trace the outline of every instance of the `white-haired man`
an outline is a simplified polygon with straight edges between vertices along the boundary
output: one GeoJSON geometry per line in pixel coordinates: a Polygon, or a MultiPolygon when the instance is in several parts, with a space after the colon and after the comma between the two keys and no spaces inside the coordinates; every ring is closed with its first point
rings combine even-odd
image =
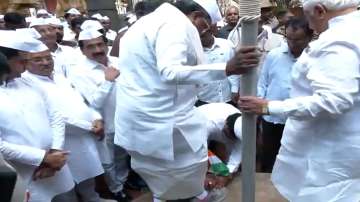
{"type": "Polygon", "coordinates": [[[355,25],[360,21],[360,13],[356,11],[359,0],[303,0],[304,13],[309,21],[310,27],[320,34],[319,39],[311,43],[301,56],[293,67],[292,80],[292,89],[290,93],[290,98],[284,101],[267,101],[252,97],[240,97],[240,106],[243,111],[261,114],[281,115],[287,115],[288,119],[286,123],[279,153],[273,171],[272,180],[281,194],[291,201],[302,202],[324,202],[333,201],[340,202],[359,201],[360,197],[360,126],[357,118],[360,111],[359,69],[360,57],[360,30],[355,25]]]}

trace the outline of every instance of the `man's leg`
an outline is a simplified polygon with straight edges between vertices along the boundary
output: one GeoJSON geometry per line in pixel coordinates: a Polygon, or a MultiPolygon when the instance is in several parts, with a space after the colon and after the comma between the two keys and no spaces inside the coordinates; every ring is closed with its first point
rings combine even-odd
{"type": "Polygon", "coordinates": [[[69,191],[58,195],[54,197],[51,201],[52,202],[77,202],[79,201],[76,194],[75,189],[73,189],[69,191]]]}
{"type": "Polygon", "coordinates": [[[281,139],[284,128],[284,124],[274,124],[266,121],[262,119],[262,123],[263,133],[262,131],[263,146],[261,158],[261,163],[262,171],[264,172],[271,173],[278,153],[281,145],[281,139]]]}
{"type": "Polygon", "coordinates": [[[114,134],[112,133],[110,134],[106,134],[106,144],[108,148],[110,155],[111,163],[107,164],[103,164],[103,165],[105,172],[105,178],[111,192],[115,194],[121,194],[123,190],[124,183],[126,182],[129,170],[128,159],[128,155],[126,151],[122,148],[114,144],[114,134]]]}
{"type": "Polygon", "coordinates": [[[75,188],[76,192],[81,196],[82,201],[89,202],[100,202],[100,198],[98,193],[95,190],[95,180],[94,178],[90,178],[90,179],[85,180],[76,185],[75,188]]]}

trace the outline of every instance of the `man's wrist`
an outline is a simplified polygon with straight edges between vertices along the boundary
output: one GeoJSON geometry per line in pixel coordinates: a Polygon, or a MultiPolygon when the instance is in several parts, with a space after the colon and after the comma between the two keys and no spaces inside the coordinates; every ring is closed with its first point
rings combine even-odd
{"type": "Polygon", "coordinates": [[[266,104],[263,104],[262,109],[262,114],[265,115],[269,115],[269,110],[268,103],[264,103],[266,104]]]}

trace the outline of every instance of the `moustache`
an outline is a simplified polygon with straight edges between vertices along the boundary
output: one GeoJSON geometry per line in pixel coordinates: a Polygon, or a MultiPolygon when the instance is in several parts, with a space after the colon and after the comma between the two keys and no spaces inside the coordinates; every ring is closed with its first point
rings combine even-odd
{"type": "Polygon", "coordinates": [[[99,53],[95,53],[94,52],[93,57],[96,57],[105,56],[105,52],[97,52],[99,53]]]}

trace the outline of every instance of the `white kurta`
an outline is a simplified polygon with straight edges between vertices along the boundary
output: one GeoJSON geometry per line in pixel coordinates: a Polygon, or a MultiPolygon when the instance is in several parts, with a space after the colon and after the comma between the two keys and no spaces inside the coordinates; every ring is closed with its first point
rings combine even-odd
{"type": "Polygon", "coordinates": [[[95,177],[103,173],[103,169],[101,163],[96,144],[97,140],[91,132],[92,124],[93,121],[102,119],[101,115],[96,111],[86,105],[81,95],[72,88],[70,82],[60,74],[55,74],[52,81],[49,77],[35,75],[29,72],[25,72],[22,76],[30,82],[33,85],[40,87],[57,101],[57,106],[64,117],[66,124],[66,128],[65,132],[66,136],[64,148],[72,153],[71,154],[68,160],[68,164],[74,178],[75,182],[79,183],[87,179],[95,177]]]}
{"type": "MultiPolygon", "coordinates": [[[[98,148],[101,152],[102,161],[105,171],[105,176],[111,192],[116,193],[123,189],[123,185],[127,179],[129,167],[128,162],[128,156],[125,150],[114,145],[114,120],[116,100],[116,93],[115,82],[106,81],[105,77],[104,68],[108,68],[103,65],[87,58],[86,58],[74,68],[76,70],[71,72],[69,77],[74,87],[85,99],[89,106],[99,111],[103,117],[106,137],[104,145],[98,145],[98,148]]],[[[108,62],[107,66],[117,68],[117,58],[113,57],[108,57],[108,62]]]]}
{"type": "Polygon", "coordinates": [[[59,44],[57,50],[51,53],[52,57],[54,61],[54,72],[57,74],[61,74],[67,78],[70,73],[70,71],[73,71],[75,67],[78,62],[83,60],[84,59],[84,55],[79,51],[71,47],[60,45],[59,44]]]}
{"type": "Polygon", "coordinates": [[[120,46],[119,67],[121,74],[117,84],[117,96],[115,126],[115,144],[119,145],[128,150],[132,158],[132,166],[145,180],[155,195],[162,199],[172,199],[189,198],[201,193],[204,189],[203,182],[205,178],[207,162],[207,150],[206,123],[205,119],[194,107],[196,99],[196,85],[214,80],[226,79],[225,71],[226,63],[204,65],[200,65],[203,61],[203,52],[198,32],[189,19],[176,8],[168,3],[164,3],[152,13],[143,17],[133,25],[129,29],[121,40],[120,46]],[[218,71],[218,74],[209,74],[209,70],[218,71]]]}
{"type": "MultiPolygon", "coordinates": [[[[74,67],[74,71],[71,71],[69,75],[72,84],[75,88],[85,99],[88,104],[92,107],[100,112],[103,118],[105,125],[105,134],[114,133],[114,120],[116,100],[116,89],[114,86],[115,82],[106,81],[105,78],[104,69],[105,67],[101,64],[87,58],[82,58],[84,59],[74,67]]],[[[117,58],[113,57],[109,57],[108,67],[117,67],[117,58]]]]}
{"type": "Polygon", "coordinates": [[[288,115],[288,119],[284,130],[281,147],[273,171],[272,180],[279,192],[292,202],[327,202],[331,201],[342,202],[358,201],[360,197],[360,129],[359,121],[360,105],[360,65],[360,29],[354,25],[360,21],[360,12],[353,13],[331,19],[327,30],[321,34],[318,40],[311,43],[293,67],[292,78],[292,89],[290,93],[290,99],[283,101],[275,101],[269,102],[269,108],[270,114],[277,114],[288,115]]]}
{"type": "Polygon", "coordinates": [[[70,190],[74,187],[73,178],[66,164],[54,177],[34,181],[32,180],[32,176],[35,170],[41,163],[47,150],[52,149],[62,149],[64,142],[64,124],[60,114],[54,109],[54,105],[45,94],[34,89],[21,78],[19,78],[0,88],[1,99],[0,103],[0,150],[5,160],[15,168],[17,172],[24,180],[28,184],[28,188],[30,192],[30,201],[50,201],[56,195],[70,190]]]}
{"type": "Polygon", "coordinates": [[[223,129],[227,118],[231,115],[237,113],[241,113],[238,109],[233,106],[229,104],[223,103],[213,103],[204,105],[198,107],[198,110],[206,117],[207,121],[208,140],[215,140],[225,144],[227,152],[229,158],[226,164],[229,169],[230,173],[233,173],[237,171],[241,162],[242,158],[242,151],[241,140],[231,140],[223,133],[223,129]]]}
{"type": "Polygon", "coordinates": [[[225,63],[218,64],[200,65],[203,60],[203,53],[199,35],[197,30],[183,13],[169,4],[165,3],[154,12],[142,18],[130,28],[121,40],[120,49],[119,66],[121,74],[117,84],[117,104],[115,122],[116,131],[115,138],[115,143],[131,151],[135,151],[147,156],[169,160],[174,160],[173,141],[173,132],[176,127],[179,131],[194,152],[199,151],[206,143],[206,131],[205,122],[201,114],[197,113],[194,107],[196,99],[196,84],[227,78],[225,72],[225,63]],[[209,74],[209,70],[218,71],[220,74],[209,74]]]}

